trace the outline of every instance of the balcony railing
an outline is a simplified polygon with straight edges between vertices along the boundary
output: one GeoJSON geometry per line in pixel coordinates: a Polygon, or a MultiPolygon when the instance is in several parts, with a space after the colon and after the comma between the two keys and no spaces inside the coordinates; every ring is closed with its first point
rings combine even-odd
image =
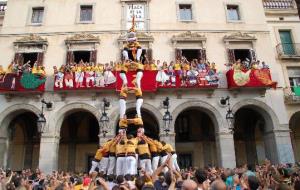
{"type": "Polygon", "coordinates": [[[295,5],[295,4],[294,0],[263,0],[263,5],[265,9],[291,9],[296,8],[295,5]]]}
{"type": "Polygon", "coordinates": [[[286,104],[300,104],[300,87],[290,87],[292,88],[288,88],[284,89],[284,93],[285,101],[286,104]]]}
{"type": "Polygon", "coordinates": [[[279,58],[284,59],[289,59],[300,58],[300,43],[280,43],[282,44],[278,44],[276,47],[279,58]]]}

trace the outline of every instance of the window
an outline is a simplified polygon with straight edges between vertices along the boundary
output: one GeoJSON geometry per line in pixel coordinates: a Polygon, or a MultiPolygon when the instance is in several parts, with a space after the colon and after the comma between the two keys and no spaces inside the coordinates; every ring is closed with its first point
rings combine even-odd
{"type": "Polygon", "coordinates": [[[180,4],[179,7],[179,17],[181,21],[191,21],[192,19],[192,5],[190,4],[180,4]]]}
{"type": "Polygon", "coordinates": [[[31,23],[36,24],[41,24],[43,21],[44,11],[44,7],[34,7],[36,8],[32,8],[32,12],[31,23]]]}
{"type": "Polygon", "coordinates": [[[127,20],[126,27],[128,31],[132,26],[132,22],[133,14],[135,17],[135,28],[138,30],[145,30],[145,4],[136,4],[138,3],[133,4],[129,3],[131,4],[127,4],[127,20]]]}
{"type": "Polygon", "coordinates": [[[237,5],[227,5],[227,19],[230,21],[238,21],[242,19],[240,19],[239,6],[237,5]]]}
{"type": "Polygon", "coordinates": [[[292,87],[300,87],[300,68],[299,68],[293,67],[295,68],[290,68],[286,69],[288,70],[288,74],[291,88],[292,87]]]}
{"type": "Polygon", "coordinates": [[[80,8],[80,22],[92,22],[93,20],[93,6],[91,5],[81,5],[80,8]]]}
{"type": "Polygon", "coordinates": [[[287,30],[281,30],[283,31],[279,31],[280,38],[282,46],[282,48],[284,55],[295,55],[296,53],[295,48],[293,43],[291,31],[287,30]]]}

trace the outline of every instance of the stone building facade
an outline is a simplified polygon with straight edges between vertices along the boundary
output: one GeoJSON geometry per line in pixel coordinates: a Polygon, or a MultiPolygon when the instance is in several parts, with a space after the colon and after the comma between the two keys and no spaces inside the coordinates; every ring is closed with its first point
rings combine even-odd
{"type": "MultiPolygon", "coordinates": [[[[287,59],[281,59],[277,48],[280,43],[280,31],[292,31],[294,44],[299,42],[300,27],[296,5],[284,7],[268,7],[269,1],[255,0],[248,1],[238,0],[233,1],[225,0],[163,0],[112,0],[108,1],[100,0],[54,0],[50,1],[36,0],[19,1],[10,0],[0,14],[4,17],[0,32],[1,65],[6,68],[17,55],[33,53],[44,56],[41,62],[45,67],[47,78],[44,92],[26,92],[4,91],[0,97],[0,156],[0,165],[17,170],[28,167],[38,167],[47,172],[59,169],[65,170],[86,171],[98,144],[103,142],[115,135],[118,121],[118,93],[114,89],[104,90],[54,91],[53,66],[59,66],[66,63],[69,51],[87,51],[96,53],[96,61],[102,63],[119,60],[124,40],[124,36],[131,22],[130,14],[132,9],[140,16],[137,20],[138,36],[143,48],[149,51],[154,59],[169,62],[175,59],[176,50],[186,51],[186,55],[193,54],[191,50],[205,49],[207,59],[216,63],[220,79],[218,88],[160,89],[155,92],[145,93],[142,113],[147,134],[170,143],[176,148],[182,166],[194,166],[217,165],[225,167],[232,167],[246,163],[260,163],[267,157],[274,163],[285,163],[299,160],[297,148],[297,139],[291,143],[290,119],[300,106],[287,104],[285,100],[286,87],[289,86],[288,66],[295,67],[299,61],[297,55],[287,59]],[[264,60],[269,66],[273,80],[277,82],[277,88],[260,87],[228,89],[226,77],[226,64],[229,60],[227,49],[254,51],[258,60],[264,60]],[[102,113],[102,98],[107,98],[111,104],[107,110],[110,121],[110,129],[105,138],[99,131],[99,119],[102,113]],[[39,136],[37,132],[36,120],[41,111],[41,99],[53,102],[53,108],[44,110],[46,121],[46,131],[39,136]],[[173,117],[169,135],[164,132],[162,119],[165,111],[161,103],[166,97],[170,98],[170,111],[173,117]],[[235,114],[235,133],[231,132],[226,117],[227,107],[220,104],[220,98],[230,96],[230,103],[235,114]],[[86,17],[81,17],[82,11],[87,11],[86,17]]],[[[127,102],[128,116],[134,113],[135,99],[131,96],[127,102]]]]}

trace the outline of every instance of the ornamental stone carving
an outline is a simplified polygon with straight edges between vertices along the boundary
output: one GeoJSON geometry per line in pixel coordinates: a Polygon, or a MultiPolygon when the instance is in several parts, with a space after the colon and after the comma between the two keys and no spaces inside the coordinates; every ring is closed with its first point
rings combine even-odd
{"type": "Polygon", "coordinates": [[[46,50],[48,45],[48,42],[46,38],[42,38],[41,36],[34,34],[30,34],[30,35],[22,37],[23,38],[17,39],[14,43],[14,47],[16,52],[42,52],[46,50]]]}
{"type": "Polygon", "coordinates": [[[188,31],[177,35],[175,35],[172,37],[172,41],[173,43],[180,42],[199,42],[206,41],[206,37],[203,35],[199,33],[193,33],[190,31],[188,31]]]}
{"type": "Polygon", "coordinates": [[[81,34],[76,34],[72,36],[67,38],[65,41],[66,44],[75,43],[83,43],[87,42],[92,43],[99,43],[100,41],[99,37],[92,34],[86,33],[79,33],[81,34]]]}
{"type": "Polygon", "coordinates": [[[239,32],[235,33],[229,35],[225,35],[224,37],[224,41],[226,42],[235,41],[256,41],[257,39],[256,37],[247,33],[239,32]]]}

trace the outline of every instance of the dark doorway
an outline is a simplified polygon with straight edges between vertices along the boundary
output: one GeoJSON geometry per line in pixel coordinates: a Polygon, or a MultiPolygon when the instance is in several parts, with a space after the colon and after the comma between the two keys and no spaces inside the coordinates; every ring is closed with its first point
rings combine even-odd
{"type": "MultiPolygon", "coordinates": [[[[153,139],[159,140],[159,126],[156,119],[155,118],[152,114],[144,110],[142,110],[142,115],[145,131],[145,135],[153,139]]],[[[138,128],[134,125],[129,125],[127,129],[127,134],[131,134],[135,136],[137,135],[137,130],[138,128]]],[[[126,113],[128,119],[134,118],[136,114],[136,111],[133,109],[129,109],[126,113]]],[[[116,130],[116,134],[118,133],[119,127],[117,124],[116,130]]]]}
{"type": "Polygon", "coordinates": [[[85,111],[77,111],[66,116],[62,124],[60,132],[61,140],[60,138],[59,157],[59,170],[75,172],[88,171],[86,161],[89,160],[88,156],[92,155],[96,152],[99,142],[99,124],[97,119],[94,115],[89,112],[85,111]]]}
{"type": "Polygon", "coordinates": [[[246,59],[249,59],[251,62],[251,54],[249,49],[235,49],[234,52],[235,58],[236,60],[240,59],[242,61],[246,61],[246,59]]]}
{"type": "Polygon", "coordinates": [[[37,117],[34,113],[30,112],[26,112],[16,116],[10,123],[9,126],[8,131],[10,135],[10,139],[9,152],[7,163],[8,163],[8,167],[15,171],[19,171],[25,168],[29,169],[33,169],[38,167],[38,157],[39,153],[40,137],[38,133],[37,126],[37,117]]]}
{"type": "Polygon", "coordinates": [[[182,153],[178,154],[178,161],[179,161],[178,163],[180,168],[187,169],[193,166],[192,159],[192,154],[189,153],[185,154],[180,154],[182,153]]]}
{"type": "Polygon", "coordinates": [[[252,165],[259,164],[263,163],[263,161],[266,157],[265,147],[264,140],[264,131],[266,123],[264,117],[258,112],[251,108],[245,107],[240,109],[235,113],[234,134],[235,152],[237,160],[237,165],[240,166],[246,163],[252,165]]]}
{"type": "Polygon", "coordinates": [[[190,165],[201,167],[217,164],[216,141],[215,134],[215,128],[214,123],[212,119],[205,111],[200,108],[190,108],[180,113],[176,119],[175,124],[175,139],[176,151],[179,155],[183,155],[178,157],[178,161],[183,169],[191,166],[190,165]]]}
{"type": "Polygon", "coordinates": [[[184,57],[190,62],[195,59],[197,59],[198,61],[199,55],[199,50],[195,49],[182,49],[182,57],[184,57]]]}
{"type": "Polygon", "coordinates": [[[91,52],[89,51],[74,51],[74,60],[77,64],[78,63],[82,60],[84,62],[90,62],[90,56],[91,52]]]}
{"type": "Polygon", "coordinates": [[[23,61],[24,64],[28,62],[29,61],[31,62],[29,63],[31,66],[32,68],[34,64],[37,60],[38,53],[23,53],[23,55],[24,63],[23,61]]]}

